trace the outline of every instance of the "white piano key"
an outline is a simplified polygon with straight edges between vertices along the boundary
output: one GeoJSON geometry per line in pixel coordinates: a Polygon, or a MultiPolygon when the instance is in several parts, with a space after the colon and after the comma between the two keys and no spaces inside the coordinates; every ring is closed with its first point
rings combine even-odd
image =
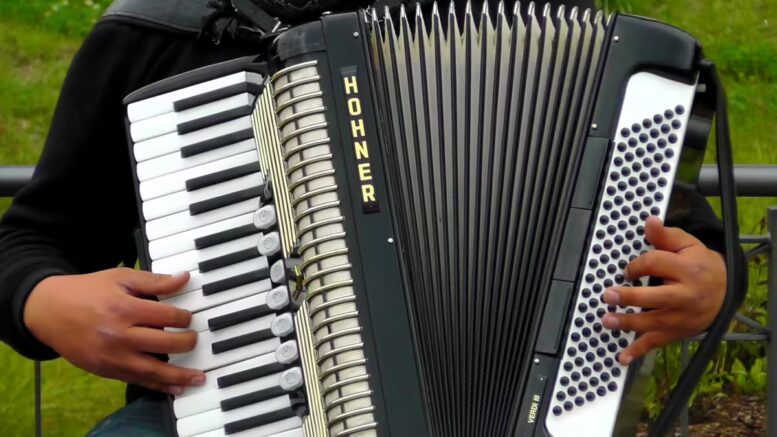
{"type": "MultiPolygon", "coordinates": [[[[266,437],[304,437],[304,428],[301,426],[296,428],[285,431],[275,434],[267,434],[266,437]]],[[[232,434],[232,437],[245,437],[249,435],[250,430],[246,432],[232,434]]],[[[265,437],[261,434],[254,433],[253,435],[260,437],[265,437]]]]}
{"type": "Polygon", "coordinates": [[[148,246],[149,254],[152,260],[159,259],[195,249],[195,240],[199,238],[215,234],[240,227],[253,224],[254,222],[255,213],[249,213],[235,217],[198,228],[172,235],[149,242],[148,246]]]}
{"type": "Polygon", "coordinates": [[[302,419],[295,416],[283,420],[264,425],[244,431],[227,435],[222,428],[198,435],[195,437],[304,437],[304,430],[302,426],[302,419]]]}
{"type": "Polygon", "coordinates": [[[244,237],[200,250],[193,250],[157,260],[152,262],[151,271],[155,273],[168,274],[175,274],[176,272],[189,271],[197,269],[200,262],[212,259],[239,251],[252,248],[257,248],[262,238],[262,234],[255,234],[244,237]]]}
{"type": "Polygon", "coordinates": [[[242,107],[253,105],[254,96],[248,93],[243,93],[177,112],[169,112],[135,122],[130,124],[130,134],[133,141],[138,142],[159,136],[169,133],[176,132],[179,124],[207,117],[216,114],[242,107]]]}
{"type": "Polygon", "coordinates": [[[146,232],[147,238],[151,241],[175,234],[198,228],[238,216],[256,211],[261,205],[260,198],[258,197],[221,208],[192,216],[188,211],[184,211],[150,221],[146,222],[146,232]]]}
{"type": "Polygon", "coordinates": [[[245,297],[270,290],[273,286],[272,282],[268,279],[251,283],[210,295],[204,295],[201,289],[170,297],[163,300],[165,304],[171,305],[194,313],[200,311],[220,305],[245,297]]]}
{"type": "Polygon", "coordinates": [[[191,204],[199,202],[243,190],[260,186],[264,181],[262,174],[258,172],[193,191],[180,191],[150,200],[143,203],[142,207],[143,215],[146,220],[152,220],[183,211],[188,211],[191,204]]]}
{"type": "Polygon", "coordinates": [[[205,384],[200,386],[190,386],[186,387],[184,393],[176,398],[181,398],[189,396],[196,396],[206,392],[219,389],[218,382],[219,378],[252,369],[277,364],[275,363],[289,364],[295,361],[299,358],[299,351],[295,340],[288,340],[282,344],[273,352],[245,360],[213,370],[206,372],[206,377],[205,384]]]}
{"type": "Polygon", "coordinates": [[[190,281],[182,288],[178,294],[188,293],[195,290],[202,289],[204,285],[216,282],[225,279],[251,272],[268,268],[266,257],[260,257],[244,261],[211,271],[203,273],[196,270],[190,271],[190,281]]]}
{"type": "Polygon", "coordinates": [[[191,179],[216,173],[225,170],[243,165],[256,163],[257,171],[259,170],[258,153],[255,149],[247,152],[242,153],[194,167],[148,180],[139,183],[139,190],[141,199],[145,202],[158,197],[177,192],[186,190],[186,182],[191,179]]]}
{"type": "Polygon", "coordinates": [[[233,144],[224,146],[207,152],[184,158],[178,151],[145,161],[138,163],[136,170],[138,180],[142,182],[157,177],[218,160],[244,152],[256,150],[256,143],[254,139],[248,139],[233,144]]]}
{"type": "Polygon", "coordinates": [[[291,408],[292,404],[291,399],[289,395],[284,395],[269,400],[228,411],[223,411],[220,409],[215,409],[202,413],[177,420],[177,429],[180,437],[190,437],[221,428],[227,424],[276,411],[291,408]]]}
{"type": "Polygon", "coordinates": [[[196,96],[227,87],[233,85],[249,82],[259,84],[263,82],[262,76],[256,73],[250,72],[239,72],[173,91],[129,104],[127,108],[128,119],[132,123],[161,114],[174,111],[173,105],[177,101],[196,96]]]}
{"type": "Polygon", "coordinates": [[[267,306],[274,309],[284,308],[289,303],[288,290],[283,287],[276,287],[269,291],[225,304],[220,306],[196,313],[192,317],[190,325],[187,329],[199,332],[209,330],[208,323],[210,319],[230,314],[246,309],[259,306],[267,306]]]}
{"type": "Polygon", "coordinates": [[[135,158],[138,163],[144,162],[151,159],[178,152],[184,147],[227,135],[243,130],[252,128],[251,116],[246,116],[182,135],[180,135],[176,132],[164,135],[140,142],[135,143],[133,147],[135,158]]]}
{"type": "Polygon", "coordinates": [[[267,376],[223,388],[219,388],[189,396],[177,397],[174,401],[173,406],[175,417],[180,419],[221,407],[221,402],[236,397],[272,389],[280,388],[286,392],[290,392],[301,387],[303,381],[302,370],[298,367],[293,367],[280,372],[274,373],[267,376]]]}
{"type": "Polygon", "coordinates": [[[230,339],[258,331],[271,329],[278,317],[273,314],[256,319],[252,320],[217,331],[204,331],[199,333],[197,344],[193,350],[185,353],[169,354],[169,362],[178,366],[206,371],[217,368],[274,351],[281,343],[279,338],[275,337],[245,346],[214,354],[211,346],[217,342],[230,339]]]}

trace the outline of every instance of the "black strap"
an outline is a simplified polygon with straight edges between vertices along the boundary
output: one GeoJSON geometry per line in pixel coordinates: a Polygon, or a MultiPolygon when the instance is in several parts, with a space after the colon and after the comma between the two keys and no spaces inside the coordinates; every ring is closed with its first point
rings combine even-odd
{"type": "Polygon", "coordinates": [[[716,96],[716,138],[717,160],[725,236],[727,287],[726,294],[720,312],[709,328],[704,339],[700,343],[696,352],[680,377],[676,386],[650,430],[650,437],[661,437],[668,434],[673,428],[678,414],[687,404],[689,398],[705,371],[708,364],[724,336],[737,309],[735,299],[737,280],[742,277],[742,267],[737,258],[739,228],[737,218],[736,194],[727,110],[727,101],[724,89],[713,64],[705,60],[702,64],[702,79],[716,96]]]}
{"type": "MultiPolygon", "coordinates": [[[[270,32],[276,25],[277,21],[261,9],[252,4],[249,0],[115,0],[105,13],[102,19],[114,19],[129,20],[157,28],[194,35],[201,35],[203,31],[210,32],[216,21],[222,22],[222,27],[232,26],[231,32],[235,33],[236,28],[253,28],[262,33],[270,32]]],[[[225,29],[221,28],[215,42],[219,40],[225,29]]]]}

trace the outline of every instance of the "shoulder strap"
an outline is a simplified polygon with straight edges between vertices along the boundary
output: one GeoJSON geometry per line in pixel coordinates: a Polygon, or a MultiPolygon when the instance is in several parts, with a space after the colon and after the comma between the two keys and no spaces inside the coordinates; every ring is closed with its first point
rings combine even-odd
{"type": "Polygon", "coordinates": [[[212,10],[208,8],[208,0],[115,0],[105,13],[102,19],[124,19],[148,25],[152,27],[181,32],[197,34],[200,30],[204,19],[212,10]]]}

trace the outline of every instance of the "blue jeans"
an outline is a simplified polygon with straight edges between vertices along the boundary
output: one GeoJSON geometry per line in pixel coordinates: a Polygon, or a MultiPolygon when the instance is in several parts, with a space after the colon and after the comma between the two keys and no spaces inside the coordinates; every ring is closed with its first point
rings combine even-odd
{"type": "Polygon", "coordinates": [[[88,433],[86,437],[169,437],[169,426],[163,413],[166,399],[146,397],[141,397],[102,420],[88,433]]]}

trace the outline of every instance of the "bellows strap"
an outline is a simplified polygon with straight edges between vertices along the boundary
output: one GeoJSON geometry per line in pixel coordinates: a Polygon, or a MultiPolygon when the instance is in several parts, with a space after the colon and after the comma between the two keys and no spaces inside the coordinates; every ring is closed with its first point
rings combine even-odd
{"type": "Polygon", "coordinates": [[[704,372],[717,347],[722,340],[736,311],[735,296],[738,280],[743,277],[742,266],[737,260],[739,228],[738,224],[735,185],[727,110],[726,95],[714,65],[705,60],[702,66],[702,81],[706,83],[710,92],[714,93],[716,100],[716,147],[723,218],[725,233],[725,261],[727,272],[727,290],[720,312],[709,328],[704,339],[700,343],[696,352],[683,373],[659,416],[651,428],[649,436],[654,437],[661,437],[668,434],[673,427],[678,414],[687,403],[704,372]]]}
{"type": "Polygon", "coordinates": [[[102,19],[125,19],[142,22],[151,26],[168,30],[187,33],[198,34],[203,23],[203,19],[213,11],[208,6],[209,0],[115,0],[105,13],[102,19]]]}

